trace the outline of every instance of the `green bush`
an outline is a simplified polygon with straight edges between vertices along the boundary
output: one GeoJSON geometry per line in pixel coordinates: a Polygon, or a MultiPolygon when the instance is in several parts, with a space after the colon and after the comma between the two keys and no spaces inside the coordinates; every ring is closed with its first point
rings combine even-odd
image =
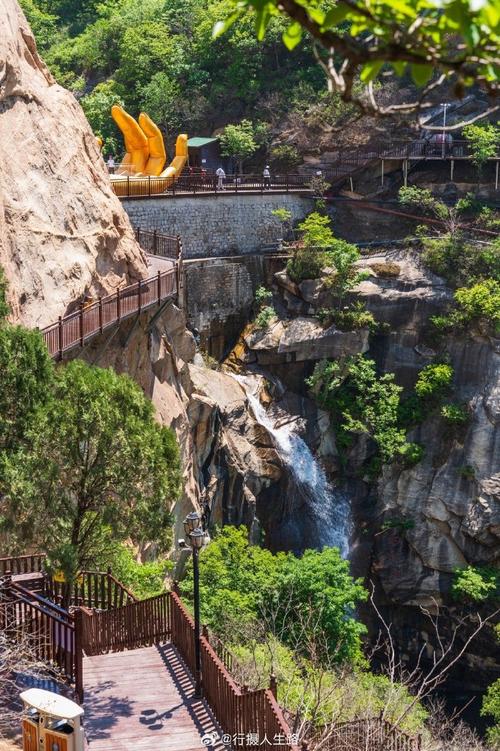
{"type": "Polygon", "coordinates": [[[165,580],[167,576],[173,569],[173,562],[164,558],[141,563],[136,560],[131,549],[124,545],[119,545],[105,563],[111,566],[113,575],[136,595],[140,599],[148,598],[161,593],[165,590],[165,580]]]}
{"type": "Polygon", "coordinates": [[[485,602],[487,600],[497,599],[500,595],[500,571],[486,566],[481,567],[468,566],[468,567],[455,570],[454,579],[452,586],[452,594],[455,600],[477,603],[485,602]]]}
{"type": "Polygon", "coordinates": [[[422,369],[419,374],[415,387],[415,393],[421,399],[428,401],[436,401],[443,397],[449,390],[453,376],[453,369],[450,365],[444,364],[430,364],[422,369]]]}
{"type": "Polygon", "coordinates": [[[405,466],[410,467],[415,465],[421,461],[425,453],[424,447],[419,444],[415,443],[408,443],[403,446],[400,452],[403,462],[405,466]]]}
{"type": "Polygon", "coordinates": [[[399,456],[406,444],[405,433],[398,425],[398,414],[400,395],[402,388],[394,383],[394,373],[388,373],[378,376],[374,361],[359,355],[348,359],[342,364],[336,361],[322,361],[316,365],[312,375],[306,382],[320,404],[331,412],[335,423],[338,443],[340,448],[350,447],[354,434],[367,434],[372,438],[377,446],[383,461],[388,462],[399,456]]]}
{"type": "Polygon", "coordinates": [[[256,290],[255,297],[255,301],[259,307],[266,304],[272,300],[272,292],[266,288],[261,286],[256,290]]]}
{"type": "Polygon", "coordinates": [[[489,716],[493,717],[494,725],[487,729],[487,738],[493,750],[500,749],[500,678],[488,687],[488,689],[483,699],[481,711],[481,716],[489,716]]]}
{"type": "Polygon", "coordinates": [[[272,320],[276,317],[276,312],[273,306],[265,306],[259,312],[255,319],[255,324],[257,328],[262,329],[267,328],[272,320]]]}
{"type": "Polygon", "coordinates": [[[464,424],[468,422],[470,418],[469,412],[466,406],[454,404],[446,404],[441,407],[440,415],[448,422],[454,424],[464,424]]]}
{"type": "Polygon", "coordinates": [[[500,143],[500,129],[496,125],[490,124],[480,125],[473,124],[466,126],[463,130],[463,136],[468,142],[471,153],[472,162],[480,169],[490,159],[495,157],[500,143]]]}
{"type": "Polygon", "coordinates": [[[458,231],[453,235],[448,233],[436,238],[421,238],[423,248],[422,259],[425,265],[432,271],[445,279],[452,285],[467,285],[476,280],[493,278],[500,281],[500,241],[496,240],[486,245],[478,245],[467,239],[458,231]]]}
{"type": "Polygon", "coordinates": [[[350,331],[363,328],[376,329],[376,322],[371,312],[367,311],[363,303],[356,301],[351,308],[344,309],[322,308],[317,311],[315,315],[322,325],[328,326],[335,325],[340,331],[350,331]]]}

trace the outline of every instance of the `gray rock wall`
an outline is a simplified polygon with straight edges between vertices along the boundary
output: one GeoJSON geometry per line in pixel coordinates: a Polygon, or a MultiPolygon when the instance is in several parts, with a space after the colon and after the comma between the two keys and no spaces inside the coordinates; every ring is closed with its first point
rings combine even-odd
{"type": "Polygon", "coordinates": [[[174,198],[165,197],[123,200],[122,204],[129,216],[132,224],[147,229],[157,229],[168,234],[181,235],[185,258],[222,256],[253,253],[264,244],[275,241],[280,235],[280,224],[270,213],[276,208],[286,208],[292,212],[293,221],[301,221],[313,208],[313,199],[295,194],[265,194],[259,195],[222,196],[174,198]]]}

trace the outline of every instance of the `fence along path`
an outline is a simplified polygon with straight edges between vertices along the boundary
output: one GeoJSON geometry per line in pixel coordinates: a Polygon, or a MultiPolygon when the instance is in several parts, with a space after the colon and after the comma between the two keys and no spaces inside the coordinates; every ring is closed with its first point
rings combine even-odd
{"type": "Polygon", "coordinates": [[[51,357],[62,358],[63,353],[77,346],[82,346],[92,338],[112,326],[155,305],[159,305],[167,299],[175,297],[177,293],[177,271],[173,267],[145,280],[141,280],[87,305],[82,304],[80,309],[64,317],[59,317],[58,321],[44,328],[41,332],[51,357]]]}

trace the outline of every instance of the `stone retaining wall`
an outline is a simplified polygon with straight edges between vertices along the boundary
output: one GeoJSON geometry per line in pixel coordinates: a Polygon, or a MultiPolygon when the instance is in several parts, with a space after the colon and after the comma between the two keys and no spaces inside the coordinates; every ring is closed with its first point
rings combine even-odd
{"type": "Polygon", "coordinates": [[[162,197],[142,199],[124,199],[122,203],[134,227],[139,226],[144,229],[155,229],[170,234],[181,235],[185,258],[223,256],[254,253],[264,244],[275,241],[280,235],[280,224],[271,214],[274,209],[286,208],[292,212],[293,222],[300,221],[313,209],[313,199],[296,194],[281,194],[270,193],[261,195],[242,195],[174,198],[162,197]]]}

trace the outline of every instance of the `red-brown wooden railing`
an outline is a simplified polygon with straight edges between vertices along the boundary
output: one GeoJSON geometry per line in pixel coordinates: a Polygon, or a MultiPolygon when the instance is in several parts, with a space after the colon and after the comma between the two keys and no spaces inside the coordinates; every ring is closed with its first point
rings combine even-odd
{"type": "Polygon", "coordinates": [[[147,198],[160,195],[173,197],[191,196],[235,194],[248,192],[257,193],[264,193],[269,190],[281,193],[309,190],[311,175],[288,174],[271,176],[269,184],[265,182],[262,174],[228,175],[220,186],[217,176],[211,174],[183,174],[177,179],[146,176],[132,176],[119,180],[112,180],[113,191],[121,198],[147,198]]]}
{"type": "MultiPolygon", "coordinates": [[[[203,686],[204,695],[223,731],[232,736],[238,736],[238,746],[245,748],[254,747],[248,736],[252,734],[259,737],[262,742],[266,737],[271,745],[280,751],[290,751],[296,748],[296,744],[292,742],[291,732],[280,708],[270,688],[245,692],[234,681],[205,636],[201,636],[201,651],[203,686]]],[[[179,651],[191,673],[195,673],[194,638],[194,622],[176,593],[171,592],[171,640],[179,651]]]]}
{"type": "Polygon", "coordinates": [[[165,300],[177,295],[177,276],[175,267],[158,273],[156,276],[137,282],[89,304],[82,304],[80,309],[58,320],[41,331],[51,356],[61,358],[65,352],[77,346],[82,346],[92,338],[113,325],[135,314],[140,313],[154,305],[159,305],[165,300]]]}
{"type": "Polygon", "coordinates": [[[0,557],[0,577],[8,573],[15,575],[41,572],[43,569],[43,565],[45,558],[45,554],[31,554],[27,555],[0,557]]]}
{"type": "Polygon", "coordinates": [[[71,606],[81,606],[103,610],[111,610],[138,601],[134,594],[113,576],[110,568],[107,572],[93,571],[82,571],[72,585],[68,598],[67,587],[65,583],[56,581],[47,577],[46,592],[53,601],[60,604],[67,598],[71,606]]]}
{"type": "Polygon", "coordinates": [[[156,229],[150,230],[137,227],[135,229],[136,239],[146,253],[178,261],[181,251],[181,241],[180,237],[166,234],[156,229]]]}
{"type": "Polygon", "coordinates": [[[321,743],[321,747],[326,751],[358,751],[362,749],[368,751],[421,751],[421,737],[412,737],[400,731],[388,722],[380,718],[367,718],[340,723],[330,730],[328,739],[321,743]]]}

